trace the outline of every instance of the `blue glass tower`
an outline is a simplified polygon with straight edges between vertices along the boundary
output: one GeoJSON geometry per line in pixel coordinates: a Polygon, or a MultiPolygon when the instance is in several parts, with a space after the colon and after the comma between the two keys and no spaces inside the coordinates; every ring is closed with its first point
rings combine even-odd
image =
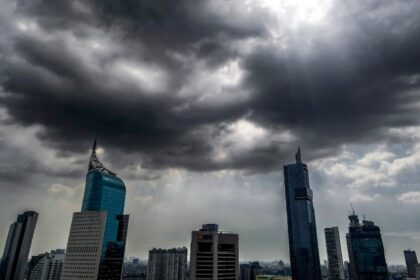
{"type": "Polygon", "coordinates": [[[98,279],[121,279],[122,268],[123,264],[126,238],[128,222],[128,215],[123,215],[125,202],[126,190],[124,182],[113,172],[104,167],[97,157],[96,152],[96,141],[95,139],[93,147],[86,179],[86,183],[81,212],[94,211],[107,211],[106,222],[103,239],[102,250],[98,275],[98,279]]]}
{"type": "Polygon", "coordinates": [[[293,279],[298,280],[321,280],[321,275],[320,264],[317,237],[315,215],[313,205],[313,195],[309,184],[308,171],[306,164],[302,163],[300,150],[299,148],[296,157],[296,163],[284,166],[284,173],[287,213],[290,259],[293,279]]]}

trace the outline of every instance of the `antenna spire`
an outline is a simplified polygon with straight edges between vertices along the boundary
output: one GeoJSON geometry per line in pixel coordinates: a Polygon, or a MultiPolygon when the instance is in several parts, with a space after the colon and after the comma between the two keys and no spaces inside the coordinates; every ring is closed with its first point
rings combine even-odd
{"type": "Polygon", "coordinates": [[[97,140],[95,136],[92,149],[93,150],[91,151],[96,153],[97,140]]]}
{"type": "Polygon", "coordinates": [[[351,202],[350,203],[349,201],[352,212],[352,214],[355,215],[355,211],[351,202]]]}
{"type": "Polygon", "coordinates": [[[301,154],[300,146],[298,146],[298,148],[297,152],[295,156],[296,160],[296,163],[302,163],[301,154]]]}
{"type": "Polygon", "coordinates": [[[88,172],[92,170],[97,170],[104,173],[114,176],[116,176],[116,173],[113,172],[106,168],[99,160],[96,154],[96,150],[97,142],[96,137],[94,140],[90,158],[89,163],[88,172]]]}

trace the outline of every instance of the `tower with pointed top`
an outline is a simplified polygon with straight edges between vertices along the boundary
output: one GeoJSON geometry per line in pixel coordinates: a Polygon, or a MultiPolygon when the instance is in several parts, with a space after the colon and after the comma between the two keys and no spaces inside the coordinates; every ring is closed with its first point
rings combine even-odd
{"type": "Polygon", "coordinates": [[[99,160],[96,154],[96,138],[91,153],[82,205],[81,212],[74,213],[68,242],[62,277],[61,280],[90,279],[97,279],[120,280],[121,278],[124,256],[128,222],[128,215],[124,215],[124,209],[126,190],[124,182],[113,172],[106,168],[99,160]]]}
{"type": "Polygon", "coordinates": [[[296,163],[290,164],[284,166],[284,177],[286,198],[288,229],[290,260],[293,279],[300,280],[321,280],[321,275],[315,216],[313,204],[313,194],[309,184],[308,170],[307,165],[302,162],[300,147],[295,155],[296,163]]]}

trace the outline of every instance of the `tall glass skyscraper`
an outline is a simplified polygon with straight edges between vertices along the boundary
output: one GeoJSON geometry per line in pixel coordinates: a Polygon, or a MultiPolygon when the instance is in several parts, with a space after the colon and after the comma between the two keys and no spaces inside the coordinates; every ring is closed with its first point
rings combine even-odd
{"type": "Polygon", "coordinates": [[[81,211],[74,214],[70,233],[62,279],[64,280],[73,279],[83,276],[89,275],[89,278],[98,279],[121,279],[128,222],[128,214],[123,216],[126,192],[124,182],[113,172],[104,167],[102,163],[98,160],[96,153],[96,139],[93,146],[86,180],[86,184],[81,211]],[[83,263],[82,259],[90,261],[83,263]]]}
{"type": "Polygon", "coordinates": [[[360,223],[357,215],[353,212],[349,217],[350,220],[349,231],[346,236],[350,263],[349,264],[350,280],[385,280],[389,279],[383,244],[379,227],[377,226],[371,221],[364,220],[360,223]]]}
{"type": "Polygon", "coordinates": [[[289,246],[291,267],[293,279],[298,280],[321,280],[321,273],[318,246],[315,216],[313,204],[313,195],[309,184],[308,171],[306,164],[302,163],[300,149],[299,147],[296,157],[296,163],[284,166],[284,175],[286,199],[287,211],[289,246]]]}

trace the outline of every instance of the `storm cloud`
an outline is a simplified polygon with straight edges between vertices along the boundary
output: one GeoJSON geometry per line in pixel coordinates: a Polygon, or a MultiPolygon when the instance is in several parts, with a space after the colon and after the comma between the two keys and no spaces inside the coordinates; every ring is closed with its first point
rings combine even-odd
{"type": "Polygon", "coordinates": [[[282,25],[286,21],[278,20],[279,28],[272,32],[275,18],[272,11],[262,5],[247,3],[246,13],[234,8],[240,5],[238,1],[59,1],[18,1],[15,13],[15,32],[12,51],[4,56],[4,74],[2,103],[11,119],[24,126],[41,125],[42,131],[39,135],[47,145],[60,149],[83,152],[95,136],[103,145],[138,153],[144,165],[154,168],[180,167],[192,170],[215,170],[230,169],[271,170],[281,165],[286,150],[299,143],[310,150],[311,158],[328,155],[344,144],[381,138],[389,128],[418,124],[417,111],[420,57],[416,47],[420,41],[420,20],[415,16],[420,7],[413,1],[405,1],[399,6],[394,0],[386,4],[370,1],[364,4],[336,3],[325,16],[328,20],[320,25],[301,24],[292,29],[282,25]],[[265,140],[245,148],[224,140],[234,133],[232,126],[243,120],[267,133],[265,140]],[[369,14],[362,13],[363,8],[369,10],[369,14]],[[281,137],[286,131],[289,137],[281,137]]]}

